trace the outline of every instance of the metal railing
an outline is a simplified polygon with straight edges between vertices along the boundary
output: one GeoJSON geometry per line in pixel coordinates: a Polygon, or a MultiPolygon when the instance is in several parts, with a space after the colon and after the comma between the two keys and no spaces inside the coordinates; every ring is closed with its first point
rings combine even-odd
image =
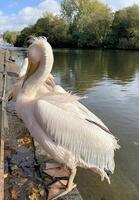
{"type": "Polygon", "coordinates": [[[8,123],[6,108],[6,100],[5,102],[6,94],[7,77],[6,67],[7,51],[6,49],[4,52],[3,69],[2,73],[1,71],[2,75],[2,79],[3,81],[2,88],[1,105],[1,122],[0,139],[0,200],[4,200],[4,137],[5,133],[9,130],[8,123]]]}

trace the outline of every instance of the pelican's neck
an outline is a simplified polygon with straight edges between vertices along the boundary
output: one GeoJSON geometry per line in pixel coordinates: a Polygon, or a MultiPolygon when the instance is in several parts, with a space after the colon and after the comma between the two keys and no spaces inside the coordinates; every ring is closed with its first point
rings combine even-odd
{"type": "Polygon", "coordinates": [[[30,77],[26,80],[24,86],[23,85],[23,90],[22,92],[27,96],[30,98],[34,98],[39,89],[47,79],[52,69],[53,61],[53,54],[52,56],[48,55],[49,56],[45,55],[41,60],[39,64],[38,65],[36,72],[30,77]]]}
{"type": "Polygon", "coordinates": [[[25,58],[23,63],[19,74],[19,78],[24,77],[27,71],[28,63],[28,58],[25,58]]]}

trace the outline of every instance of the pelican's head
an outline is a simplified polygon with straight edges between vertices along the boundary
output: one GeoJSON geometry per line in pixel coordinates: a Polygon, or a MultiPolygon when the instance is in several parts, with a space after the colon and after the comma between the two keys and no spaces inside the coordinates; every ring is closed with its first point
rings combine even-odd
{"type": "Polygon", "coordinates": [[[39,63],[41,59],[41,57],[42,57],[44,53],[42,52],[46,52],[44,50],[44,41],[43,43],[39,41],[40,42],[34,42],[29,46],[28,51],[28,58],[30,62],[35,63],[39,63]]]}
{"type": "Polygon", "coordinates": [[[47,70],[48,68],[49,72],[51,68],[52,70],[53,62],[53,53],[51,45],[50,45],[45,37],[33,37],[35,38],[31,38],[30,43],[31,41],[31,44],[28,49],[28,69],[25,77],[24,82],[37,71],[38,68],[40,67],[47,70]]]}

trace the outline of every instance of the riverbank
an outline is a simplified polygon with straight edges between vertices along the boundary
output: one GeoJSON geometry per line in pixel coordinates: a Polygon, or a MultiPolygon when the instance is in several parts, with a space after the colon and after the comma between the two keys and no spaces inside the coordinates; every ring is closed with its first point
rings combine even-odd
{"type": "MultiPolygon", "coordinates": [[[[87,47],[83,47],[69,46],[64,46],[60,47],[62,46],[56,46],[58,47],[53,47],[54,50],[60,49],[61,50],[66,50],[64,49],[73,50],[103,50],[110,51],[108,50],[123,51],[139,51],[139,48],[121,48],[107,47],[90,47],[92,48],[87,47]]],[[[16,51],[19,50],[25,50],[28,48],[26,47],[16,47],[16,46],[9,49],[14,50],[16,51]]]]}
{"type": "MultiPolygon", "coordinates": [[[[23,122],[17,117],[15,112],[13,103],[8,102],[7,106],[8,122],[9,130],[4,136],[5,145],[4,154],[5,152],[4,158],[5,162],[4,177],[4,192],[5,200],[10,200],[8,199],[17,200],[46,200],[48,195],[48,187],[51,183],[56,181],[56,179],[53,179],[43,172],[43,169],[46,162],[52,162],[52,159],[46,155],[46,154],[36,142],[32,138],[27,130],[24,126],[23,122]]],[[[7,60],[6,64],[7,70],[7,88],[6,93],[9,93],[17,79],[18,67],[13,62],[9,62],[8,58],[9,54],[8,52],[6,61],[7,60]]],[[[80,200],[82,199],[77,189],[76,189],[64,197],[59,199],[64,200],[66,199],[71,200],[80,200]]],[[[3,69],[3,52],[4,51],[0,50],[0,71],[4,70],[3,69]]],[[[0,78],[0,88],[2,88],[2,75],[0,78]]]]}

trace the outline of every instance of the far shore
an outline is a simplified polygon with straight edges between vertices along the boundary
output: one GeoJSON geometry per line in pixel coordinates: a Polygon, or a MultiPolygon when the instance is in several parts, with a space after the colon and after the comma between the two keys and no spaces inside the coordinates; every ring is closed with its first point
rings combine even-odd
{"type": "MultiPolygon", "coordinates": [[[[89,48],[81,47],[67,47],[69,46],[65,47],[61,47],[57,46],[59,47],[53,47],[54,50],[60,49],[61,50],[106,50],[111,51],[109,50],[116,51],[118,50],[119,51],[139,51],[139,49],[131,48],[114,48],[100,47],[89,48]]],[[[19,47],[13,46],[15,47],[6,47],[4,48],[9,50],[13,50],[17,51],[15,50],[26,51],[27,49],[27,47],[19,47]]],[[[0,50],[2,50],[4,49],[0,47],[0,50]]]]}

